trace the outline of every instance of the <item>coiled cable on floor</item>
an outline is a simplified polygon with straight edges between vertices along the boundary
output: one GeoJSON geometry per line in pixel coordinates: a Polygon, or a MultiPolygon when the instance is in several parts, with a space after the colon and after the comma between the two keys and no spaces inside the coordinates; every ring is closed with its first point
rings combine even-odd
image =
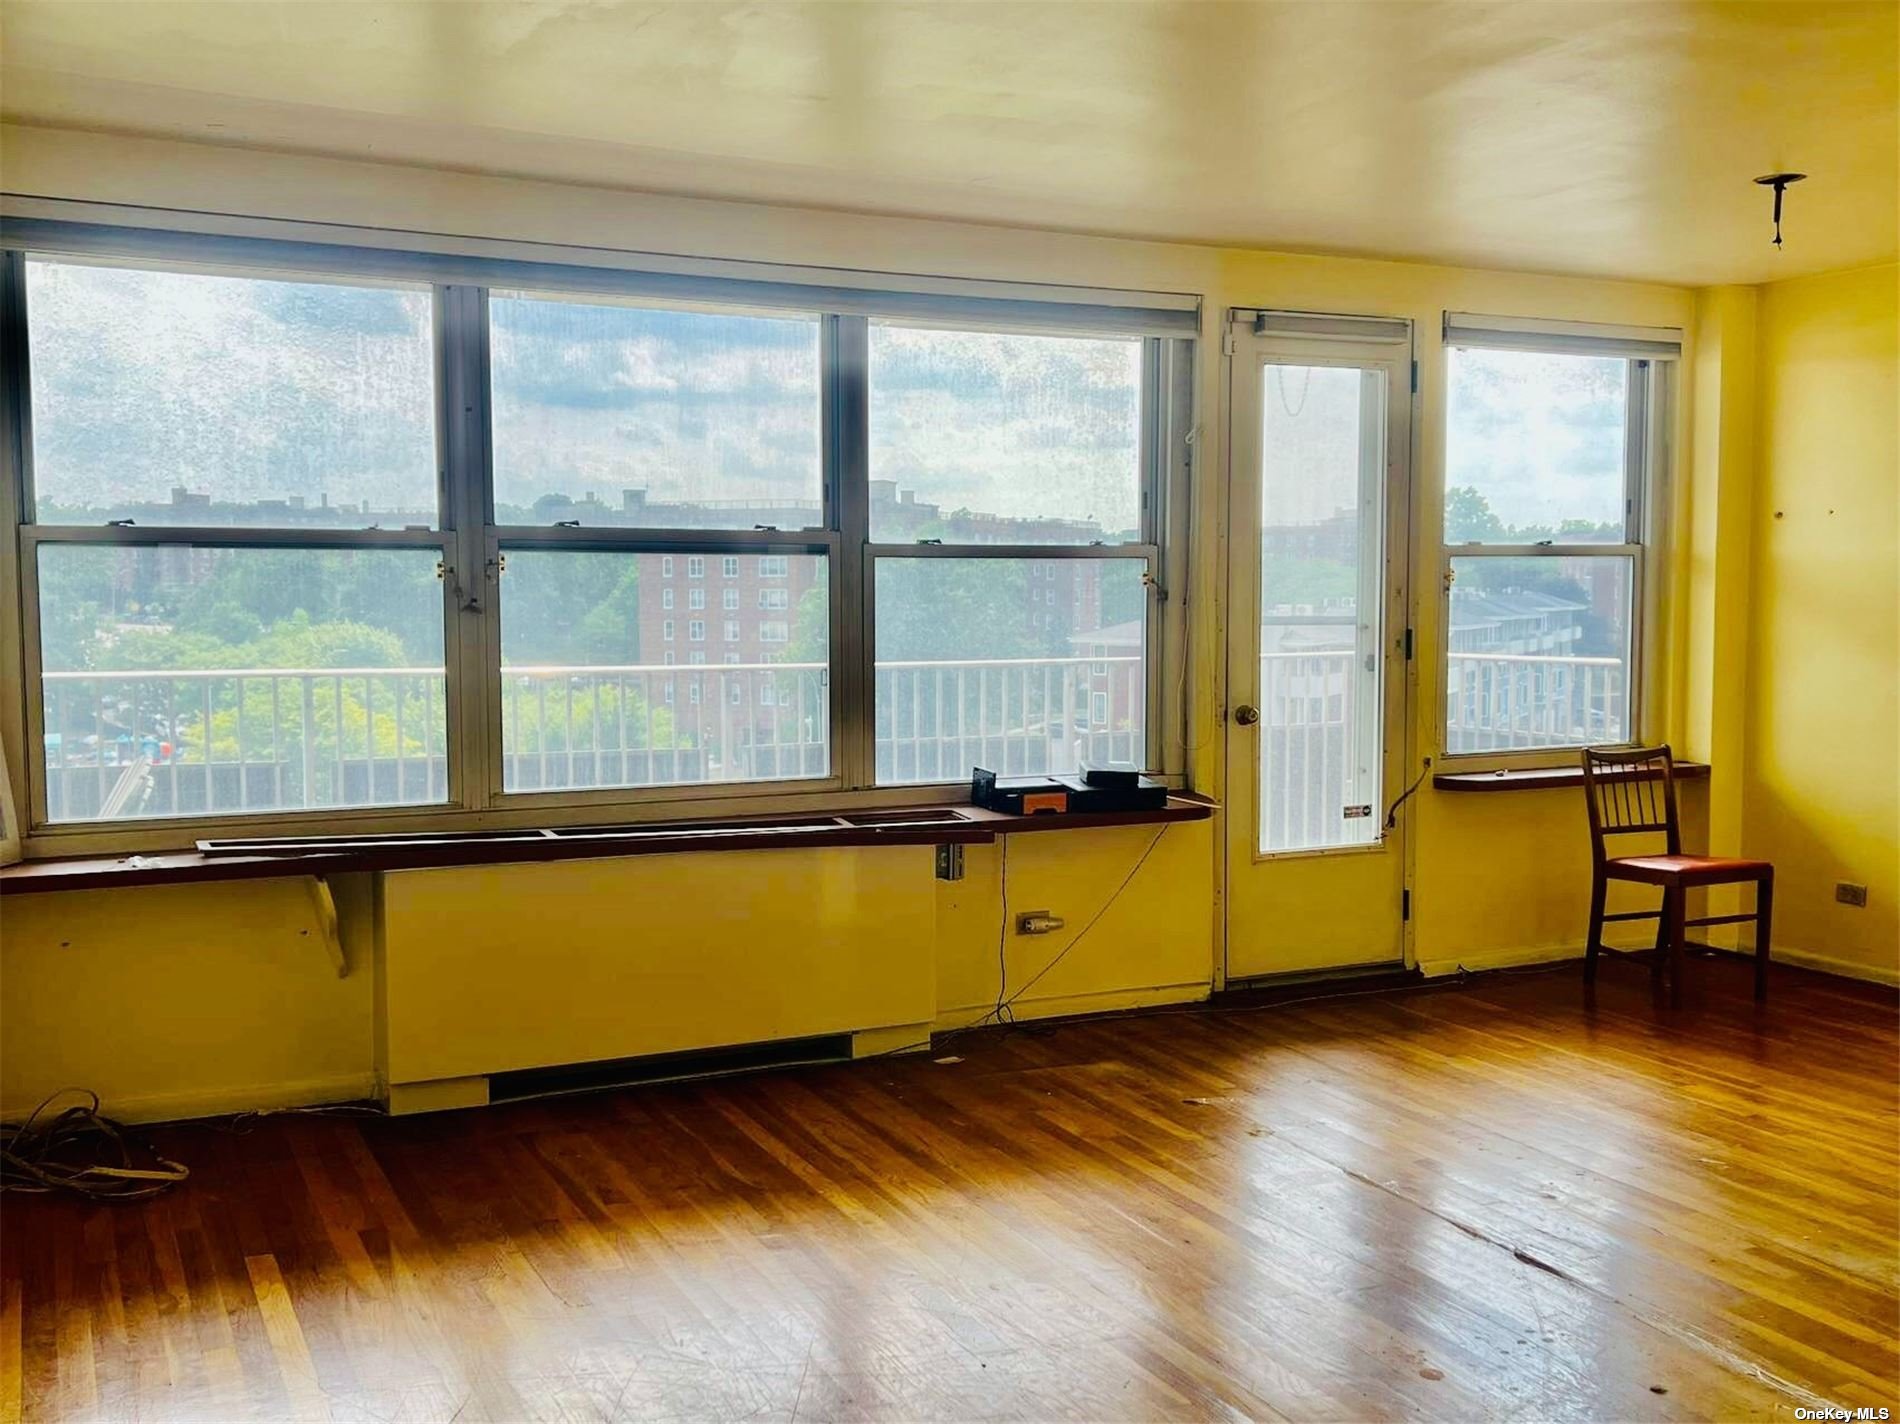
{"type": "Polygon", "coordinates": [[[0,1191],[67,1192],[93,1201],[130,1201],[151,1198],[188,1178],[186,1166],[168,1159],[101,1112],[99,1096],[89,1090],[68,1088],[47,1096],[23,1123],[0,1123],[0,1191]],[[72,1093],[86,1099],[48,1117],[48,1109],[59,1099],[72,1093]]]}

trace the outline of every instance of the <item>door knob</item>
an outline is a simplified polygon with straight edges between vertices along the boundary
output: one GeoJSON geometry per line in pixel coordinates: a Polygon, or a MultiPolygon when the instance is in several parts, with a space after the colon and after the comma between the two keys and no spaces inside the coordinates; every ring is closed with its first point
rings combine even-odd
{"type": "Polygon", "coordinates": [[[1258,707],[1248,704],[1243,704],[1236,707],[1234,711],[1234,718],[1237,723],[1244,726],[1253,725],[1259,721],[1260,713],[1258,707]]]}

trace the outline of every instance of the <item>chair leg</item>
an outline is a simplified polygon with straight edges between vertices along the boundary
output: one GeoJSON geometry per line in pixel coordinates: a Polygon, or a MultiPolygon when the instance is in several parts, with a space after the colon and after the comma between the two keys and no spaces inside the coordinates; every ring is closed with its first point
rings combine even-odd
{"type": "Polygon", "coordinates": [[[1595,981],[1600,944],[1602,936],[1608,878],[1599,873],[1594,879],[1593,884],[1589,927],[1586,949],[1584,971],[1584,983],[1592,985],[1595,981]]]}
{"type": "Polygon", "coordinates": [[[1672,1008],[1681,1008],[1683,1001],[1683,975],[1686,950],[1686,889],[1678,888],[1670,892],[1668,910],[1668,927],[1670,974],[1670,1003],[1672,1008]]]}
{"type": "Polygon", "coordinates": [[[1664,888],[1663,899],[1657,917],[1657,927],[1651,959],[1652,990],[1659,996],[1662,990],[1668,950],[1668,933],[1670,921],[1670,908],[1674,892],[1664,888]]]}
{"type": "Polygon", "coordinates": [[[1754,995],[1757,1002],[1765,1002],[1767,994],[1767,978],[1770,950],[1773,894],[1773,874],[1771,869],[1757,884],[1755,939],[1755,980],[1754,995]]]}

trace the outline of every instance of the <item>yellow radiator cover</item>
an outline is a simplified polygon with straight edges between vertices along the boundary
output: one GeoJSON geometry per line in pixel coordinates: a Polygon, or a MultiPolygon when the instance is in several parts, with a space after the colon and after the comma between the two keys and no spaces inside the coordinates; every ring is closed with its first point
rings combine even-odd
{"type": "Polygon", "coordinates": [[[388,1085],[930,1022],[935,1008],[934,851],[929,845],[679,854],[537,864],[389,872],[383,878],[377,1014],[379,1073],[388,1085]]]}

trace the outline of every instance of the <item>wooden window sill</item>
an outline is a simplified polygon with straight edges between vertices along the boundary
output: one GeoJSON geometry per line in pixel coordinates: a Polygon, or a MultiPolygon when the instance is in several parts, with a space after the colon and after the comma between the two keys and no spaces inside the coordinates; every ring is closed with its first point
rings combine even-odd
{"type": "MultiPolygon", "coordinates": [[[[1434,790],[1458,793],[1489,793],[1579,788],[1583,785],[1582,770],[1577,766],[1563,767],[1512,769],[1480,772],[1448,772],[1433,774],[1432,783],[1434,790]]],[[[1677,761],[1673,767],[1679,780],[1707,780],[1711,768],[1705,763],[1677,761]]]]}
{"type": "Polygon", "coordinates": [[[0,869],[0,896],[59,891],[547,861],[693,851],[993,843],[1000,835],[1200,821],[1211,818],[1215,804],[1198,796],[1175,794],[1163,808],[1140,812],[1015,816],[966,805],[949,805],[888,811],[699,822],[348,837],[313,837],[251,842],[205,842],[203,849],[114,857],[33,860],[0,869]]]}

